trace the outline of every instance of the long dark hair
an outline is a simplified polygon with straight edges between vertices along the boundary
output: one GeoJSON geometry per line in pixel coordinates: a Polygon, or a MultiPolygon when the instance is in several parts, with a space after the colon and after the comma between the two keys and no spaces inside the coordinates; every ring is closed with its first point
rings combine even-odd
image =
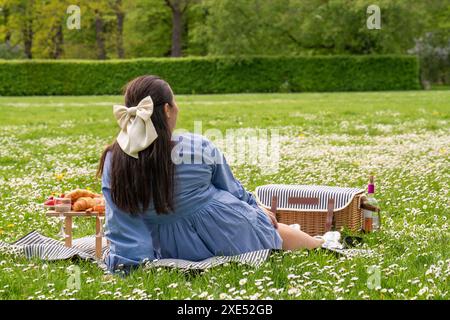
{"type": "Polygon", "coordinates": [[[98,178],[102,175],[106,154],[111,151],[110,184],[112,199],[116,206],[126,212],[134,215],[142,212],[148,208],[152,201],[157,214],[166,214],[173,210],[174,170],[174,165],[171,159],[171,152],[172,148],[171,133],[163,107],[166,103],[173,107],[173,93],[168,83],[158,77],[149,75],[139,77],[129,82],[125,88],[125,104],[126,108],[137,106],[140,101],[148,95],[153,99],[154,109],[151,119],[158,135],[157,139],[146,149],[139,152],[139,158],[136,159],[124,153],[116,141],[105,149],[101,157],[97,173],[98,178]]]}

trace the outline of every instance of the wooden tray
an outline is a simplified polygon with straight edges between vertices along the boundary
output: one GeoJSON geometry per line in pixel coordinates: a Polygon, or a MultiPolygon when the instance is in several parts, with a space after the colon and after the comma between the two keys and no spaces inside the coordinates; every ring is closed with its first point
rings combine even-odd
{"type": "Polygon", "coordinates": [[[105,214],[100,212],[94,211],[87,212],[85,211],[72,211],[61,213],[54,210],[48,210],[46,213],[47,216],[52,216],[57,217],[61,215],[65,216],[65,217],[69,216],[73,217],[74,216],[104,216],[105,214]]]}
{"type": "Polygon", "coordinates": [[[47,216],[52,217],[57,217],[64,216],[65,220],[65,235],[66,233],[65,242],[65,246],[72,247],[73,231],[72,233],[73,225],[73,217],[96,217],[96,229],[95,240],[96,256],[99,260],[102,255],[102,225],[102,219],[105,215],[104,213],[93,211],[92,212],[80,211],[58,212],[54,210],[48,210],[46,213],[47,216]]]}

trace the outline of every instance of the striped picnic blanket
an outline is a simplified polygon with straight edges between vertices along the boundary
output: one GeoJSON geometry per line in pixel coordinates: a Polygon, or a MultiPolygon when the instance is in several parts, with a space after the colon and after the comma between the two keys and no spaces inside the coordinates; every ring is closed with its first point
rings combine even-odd
{"type": "MultiPolygon", "coordinates": [[[[0,253],[14,254],[28,258],[38,258],[47,261],[63,260],[75,258],[79,258],[95,262],[106,274],[108,271],[104,259],[109,252],[109,248],[106,243],[106,239],[103,237],[103,247],[102,252],[103,258],[99,260],[95,258],[95,236],[87,236],[73,240],[73,246],[69,248],[65,246],[63,242],[44,236],[37,232],[33,231],[15,242],[11,244],[0,241],[0,253]]],[[[254,267],[260,267],[269,257],[271,253],[280,250],[266,249],[264,250],[254,251],[232,256],[216,256],[200,261],[191,261],[179,259],[160,259],[143,263],[143,268],[166,267],[179,269],[183,271],[196,270],[200,271],[227,263],[232,262],[248,265],[254,267]]],[[[333,252],[339,256],[343,256],[350,258],[357,256],[367,256],[372,254],[371,250],[355,249],[345,248],[347,249],[325,249],[333,252]]]]}
{"type": "MultiPolygon", "coordinates": [[[[103,247],[102,251],[103,259],[99,260],[95,259],[95,236],[87,236],[73,240],[72,248],[66,247],[63,242],[44,236],[34,231],[11,244],[0,241],[0,252],[15,254],[29,258],[37,258],[49,261],[77,258],[94,261],[106,272],[107,268],[103,260],[109,252],[109,248],[106,243],[106,239],[103,237],[103,247]]],[[[165,267],[176,268],[184,270],[203,270],[230,262],[235,262],[249,265],[254,267],[258,267],[267,260],[272,251],[271,249],[267,249],[231,256],[216,256],[200,261],[191,261],[179,259],[162,259],[145,262],[144,268],[161,267],[165,267]]]]}

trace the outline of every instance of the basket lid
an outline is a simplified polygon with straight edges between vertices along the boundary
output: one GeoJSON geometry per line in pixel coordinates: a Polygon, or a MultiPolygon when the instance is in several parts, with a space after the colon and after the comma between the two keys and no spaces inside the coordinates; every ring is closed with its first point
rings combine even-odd
{"type": "Polygon", "coordinates": [[[335,211],[340,210],[348,206],[355,196],[358,194],[364,193],[364,189],[356,188],[312,185],[293,185],[271,184],[257,187],[255,191],[256,195],[256,199],[258,203],[267,208],[271,207],[272,196],[278,196],[278,209],[298,210],[327,211],[328,199],[333,198],[335,201],[335,211]],[[319,204],[298,204],[288,203],[288,199],[293,197],[310,198],[319,198],[319,204]]]}

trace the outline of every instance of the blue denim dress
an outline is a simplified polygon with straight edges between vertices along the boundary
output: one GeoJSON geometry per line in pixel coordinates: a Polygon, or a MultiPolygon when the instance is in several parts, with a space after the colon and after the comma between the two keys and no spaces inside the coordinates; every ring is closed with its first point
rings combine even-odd
{"type": "Polygon", "coordinates": [[[112,202],[109,175],[111,163],[111,154],[106,157],[102,179],[102,190],[106,203],[106,236],[110,243],[110,251],[106,259],[109,270],[113,271],[120,267],[126,268],[138,265],[146,260],[172,258],[198,261],[217,255],[233,255],[261,249],[281,249],[282,240],[268,217],[258,206],[252,194],[244,189],[239,181],[235,179],[225,159],[218,149],[205,137],[188,133],[173,136],[175,146],[172,153],[175,164],[175,186],[174,211],[168,214],[157,214],[152,205],[144,213],[134,216],[121,210],[112,202]]]}

